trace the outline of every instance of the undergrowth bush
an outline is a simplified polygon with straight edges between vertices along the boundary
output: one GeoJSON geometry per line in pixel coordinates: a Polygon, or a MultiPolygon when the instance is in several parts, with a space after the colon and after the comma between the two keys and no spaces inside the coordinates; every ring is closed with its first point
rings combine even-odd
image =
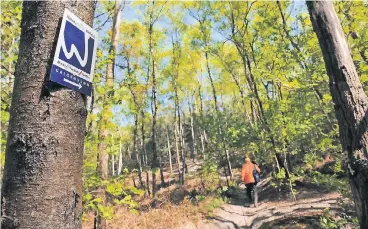
{"type": "MultiPolygon", "coordinates": [[[[128,170],[124,170],[124,173],[118,177],[113,178],[104,181],[97,177],[93,176],[86,180],[85,185],[85,192],[83,196],[83,212],[85,213],[89,211],[92,211],[99,215],[103,218],[111,220],[114,216],[113,207],[115,205],[127,206],[132,213],[137,214],[139,205],[137,201],[132,197],[137,196],[142,196],[144,193],[144,191],[133,186],[125,186],[125,179],[128,174],[128,170]],[[105,190],[106,198],[106,203],[104,204],[102,199],[96,191],[99,187],[105,190]]],[[[84,219],[86,217],[81,217],[84,219]]]]}
{"type": "Polygon", "coordinates": [[[358,219],[355,217],[353,218],[349,216],[345,215],[344,215],[341,217],[335,217],[331,214],[329,209],[327,207],[325,210],[324,208],[323,214],[320,218],[320,223],[322,228],[327,229],[332,229],[349,228],[353,228],[358,229],[359,227],[358,219]]]}

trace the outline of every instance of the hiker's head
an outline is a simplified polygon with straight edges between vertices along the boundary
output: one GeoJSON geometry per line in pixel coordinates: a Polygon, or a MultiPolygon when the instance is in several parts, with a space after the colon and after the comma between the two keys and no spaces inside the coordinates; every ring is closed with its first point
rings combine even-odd
{"type": "Polygon", "coordinates": [[[249,157],[245,157],[245,162],[247,163],[251,162],[250,158],[249,157]]]}

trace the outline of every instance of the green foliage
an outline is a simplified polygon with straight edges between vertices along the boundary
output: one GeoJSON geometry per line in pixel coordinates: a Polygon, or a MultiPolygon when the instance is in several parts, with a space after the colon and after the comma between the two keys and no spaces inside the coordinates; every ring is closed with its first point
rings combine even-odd
{"type": "Polygon", "coordinates": [[[204,206],[206,211],[209,216],[213,216],[213,211],[218,208],[222,206],[224,203],[224,201],[220,198],[212,198],[211,201],[210,201],[204,206]]]}
{"type": "Polygon", "coordinates": [[[354,228],[358,229],[359,227],[359,225],[356,217],[352,219],[351,217],[345,215],[342,217],[333,217],[331,214],[329,209],[327,207],[325,210],[324,208],[323,214],[320,218],[320,223],[323,229],[330,229],[349,228],[354,228]]]}
{"type": "Polygon", "coordinates": [[[202,165],[201,176],[201,180],[206,190],[206,192],[210,193],[215,191],[217,188],[219,184],[219,180],[217,167],[217,163],[214,161],[210,159],[207,159],[202,165]]]}
{"type": "MultiPolygon", "coordinates": [[[[125,186],[125,178],[122,174],[122,176],[113,179],[107,180],[102,182],[98,177],[91,177],[87,181],[89,182],[84,186],[89,190],[93,190],[102,185],[105,189],[107,196],[111,196],[114,204],[121,205],[129,207],[132,212],[136,212],[139,206],[138,202],[132,197],[138,196],[138,197],[143,195],[144,191],[133,186],[125,186]]],[[[84,212],[91,210],[95,211],[99,214],[106,219],[110,219],[114,216],[113,209],[111,204],[103,204],[103,200],[100,196],[91,194],[95,192],[91,191],[92,192],[86,192],[83,196],[83,200],[84,212]]]]}
{"type": "Polygon", "coordinates": [[[326,188],[327,186],[330,191],[337,191],[341,193],[344,197],[350,198],[352,197],[348,180],[345,178],[338,178],[336,174],[331,175],[329,174],[321,174],[320,172],[316,171],[312,171],[310,175],[311,176],[306,178],[309,179],[314,183],[325,186],[326,188]]]}
{"type": "Polygon", "coordinates": [[[97,204],[98,214],[101,215],[102,218],[110,220],[112,219],[114,214],[113,211],[113,207],[111,206],[105,206],[101,204],[97,204]]]}
{"type": "Polygon", "coordinates": [[[281,168],[279,172],[276,174],[276,178],[281,181],[285,179],[286,177],[286,173],[284,168],[281,168]]]}
{"type": "Polygon", "coordinates": [[[317,165],[315,164],[319,161],[322,161],[320,156],[319,156],[315,153],[312,152],[312,153],[305,154],[304,157],[304,161],[306,169],[312,169],[317,165]]]}

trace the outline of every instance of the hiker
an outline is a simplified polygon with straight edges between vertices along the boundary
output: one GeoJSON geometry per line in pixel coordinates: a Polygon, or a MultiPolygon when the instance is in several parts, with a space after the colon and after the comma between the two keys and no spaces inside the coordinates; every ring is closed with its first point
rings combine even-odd
{"type": "Polygon", "coordinates": [[[252,162],[249,157],[245,157],[245,162],[242,167],[241,176],[241,180],[246,186],[247,192],[247,196],[249,200],[249,204],[251,204],[252,200],[252,196],[251,192],[254,191],[255,199],[255,205],[257,205],[257,193],[256,186],[259,181],[260,170],[257,164],[252,162]],[[259,177],[254,177],[257,176],[259,177]]]}

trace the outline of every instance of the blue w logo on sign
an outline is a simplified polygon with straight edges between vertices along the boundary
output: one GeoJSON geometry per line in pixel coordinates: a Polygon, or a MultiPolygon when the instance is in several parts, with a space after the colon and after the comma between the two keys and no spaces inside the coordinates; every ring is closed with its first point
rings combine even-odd
{"type": "Polygon", "coordinates": [[[79,29],[68,21],[66,21],[64,33],[61,37],[61,48],[59,56],[60,59],[81,70],[88,74],[92,73],[91,72],[94,44],[95,40],[79,29]]]}
{"type": "Polygon", "coordinates": [[[97,45],[97,41],[98,33],[70,11],[65,9],[61,25],[53,63],[50,74],[50,81],[54,82],[84,94],[91,96],[92,92],[92,83],[94,70],[97,45]]]}

